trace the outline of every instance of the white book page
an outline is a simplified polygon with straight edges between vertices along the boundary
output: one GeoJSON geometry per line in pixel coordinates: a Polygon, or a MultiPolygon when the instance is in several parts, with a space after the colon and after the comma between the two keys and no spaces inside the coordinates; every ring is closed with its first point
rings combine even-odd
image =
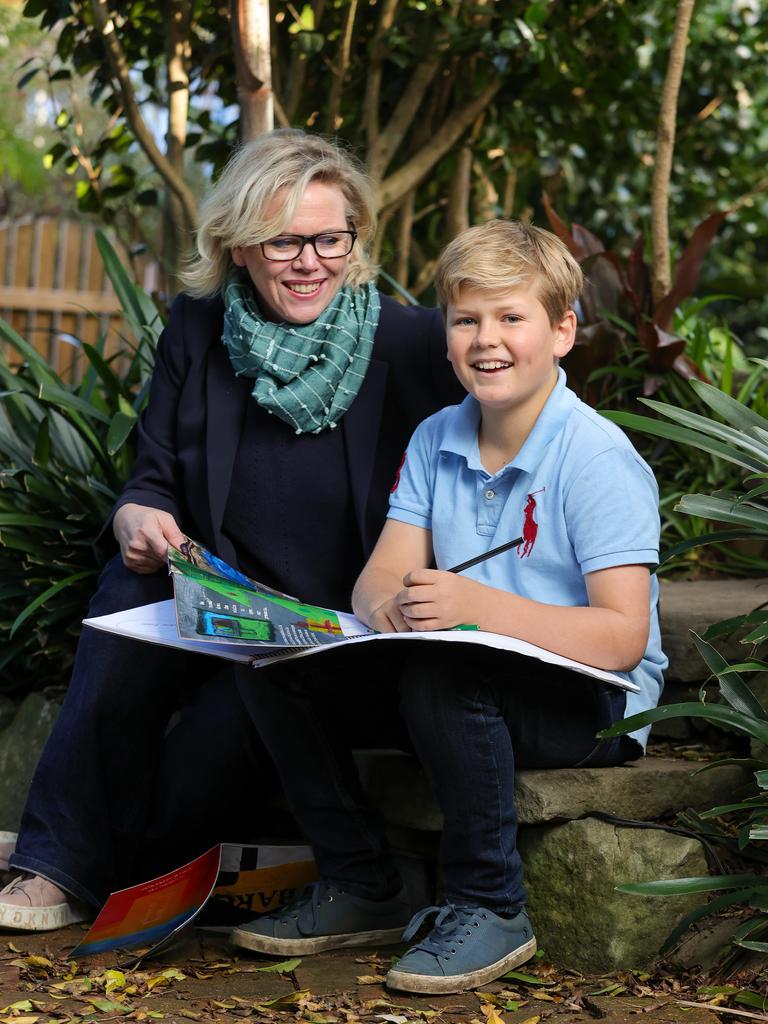
{"type": "Polygon", "coordinates": [[[86,626],[144,641],[251,664],[256,668],[272,664],[277,660],[310,656],[351,644],[422,640],[455,643],[467,643],[509,651],[534,658],[611,684],[627,691],[638,692],[639,688],[633,683],[619,675],[575,661],[515,638],[477,630],[455,630],[381,634],[371,633],[365,625],[352,614],[338,612],[345,638],[333,644],[302,649],[253,645],[250,649],[243,646],[182,639],[178,635],[174,600],[169,600],[107,615],[83,620],[86,626]]]}

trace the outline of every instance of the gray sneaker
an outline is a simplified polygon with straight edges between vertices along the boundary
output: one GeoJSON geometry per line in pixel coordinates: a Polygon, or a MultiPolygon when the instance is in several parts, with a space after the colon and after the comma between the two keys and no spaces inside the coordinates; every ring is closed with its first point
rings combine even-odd
{"type": "Polygon", "coordinates": [[[16,876],[0,893],[0,929],[35,932],[53,930],[86,920],[91,916],[85,907],[77,903],[74,898],[46,879],[40,876],[24,873],[16,876]]]}
{"type": "Polygon", "coordinates": [[[404,890],[388,900],[376,901],[349,894],[331,882],[320,881],[313,884],[305,894],[273,914],[263,915],[245,925],[233,929],[230,939],[235,946],[258,952],[276,955],[303,955],[341,947],[398,943],[411,912],[404,890]]]}
{"type": "Polygon", "coordinates": [[[537,947],[530,922],[524,910],[511,919],[503,918],[484,908],[449,905],[442,907],[429,907],[415,915],[402,938],[408,942],[430,914],[436,915],[432,930],[422,941],[411,947],[388,973],[386,979],[387,987],[403,991],[428,994],[448,994],[462,992],[491,982],[533,957],[537,947]]]}

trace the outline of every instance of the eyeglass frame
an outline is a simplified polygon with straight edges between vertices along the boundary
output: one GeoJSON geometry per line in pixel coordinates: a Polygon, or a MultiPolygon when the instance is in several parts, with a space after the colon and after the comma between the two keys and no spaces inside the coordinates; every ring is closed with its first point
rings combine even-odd
{"type": "Polygon", "coordinates": [[[311,244],[317,257],[321,259],[338,259],[349,255],[353,250],[358,234],[354,229],[345,229],[340,231],[325,231],[310,235],[303,235],[289,232],[282,235],[275,236],[275,238],[293,238],[301,240],[301,247],[297,253],[289,257],[281,258],[269,257],[264,250],[264,246],[275,239],[269,239],[258,243],[263,257],[269,262],[289,262],[299,258],[307,244],[311,244]],[[346,234],[351,236],[350,246],[347,252],[333,256],[324,256],[319,253],[316,246],[316,239],[329,234],[346,234]]]}

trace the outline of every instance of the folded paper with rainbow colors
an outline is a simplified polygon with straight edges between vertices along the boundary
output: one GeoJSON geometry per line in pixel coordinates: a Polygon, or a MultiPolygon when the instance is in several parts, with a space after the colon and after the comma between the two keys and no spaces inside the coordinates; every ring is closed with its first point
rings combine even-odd
{"type": "Polygon", "coordinates": [[[306,846],[241,846],[233,844],[218,844],[194,860],[164,875],[111,894],[80,944],[72,951],[71,956],[78,957],[120,949],[142,949],[142,958],[149,956],[168,944],[196,917],[214,894],[256,913],[271,910],[292,897],[296,890],[314,881],[318,876],[311,849],[306,846]]]}

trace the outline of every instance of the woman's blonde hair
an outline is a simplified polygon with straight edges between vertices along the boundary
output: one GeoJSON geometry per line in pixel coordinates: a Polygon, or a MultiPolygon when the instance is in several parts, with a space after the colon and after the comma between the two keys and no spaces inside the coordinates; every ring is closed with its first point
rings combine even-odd
{"type": "Polygon", "coordinates": [[[197,253],[180,276],[182,284],[195,297],[211,296],[222,290],[234,265],[231,255],[233,247],[255,245],[284,231],[291,221],[308,185],[315,181],[336,185],[344,195],[347,219],[359,235],[349,259],[345,284],[360,286],[375,277],[377,269],[370,261],[367,249],[375,231],[376,219],[373,189],[367,174],[355,158],[331,140],[296,129],[277,129],[241,146],[232,157],[201,207],[196,241],[197,253]],[[283,189],[286,199],[277,212],[267,218],[267,210],[275,195],[283,189]]]}
{"type": "Polygon", "coordinates": [[[462,288],[472,288],[487,292],[511,291],[522,285],[537,284],[537,296],[546,310],[551,325],[555,326],[575,303],[583,287],[583,276],[580,266],[559,238],[550,232],[519,221],[505,221],[496,219],[463,231],[445,248],[438,261],[435,283],[439,303],[444,314],[448,305],[454,302],[462,288]]]}

